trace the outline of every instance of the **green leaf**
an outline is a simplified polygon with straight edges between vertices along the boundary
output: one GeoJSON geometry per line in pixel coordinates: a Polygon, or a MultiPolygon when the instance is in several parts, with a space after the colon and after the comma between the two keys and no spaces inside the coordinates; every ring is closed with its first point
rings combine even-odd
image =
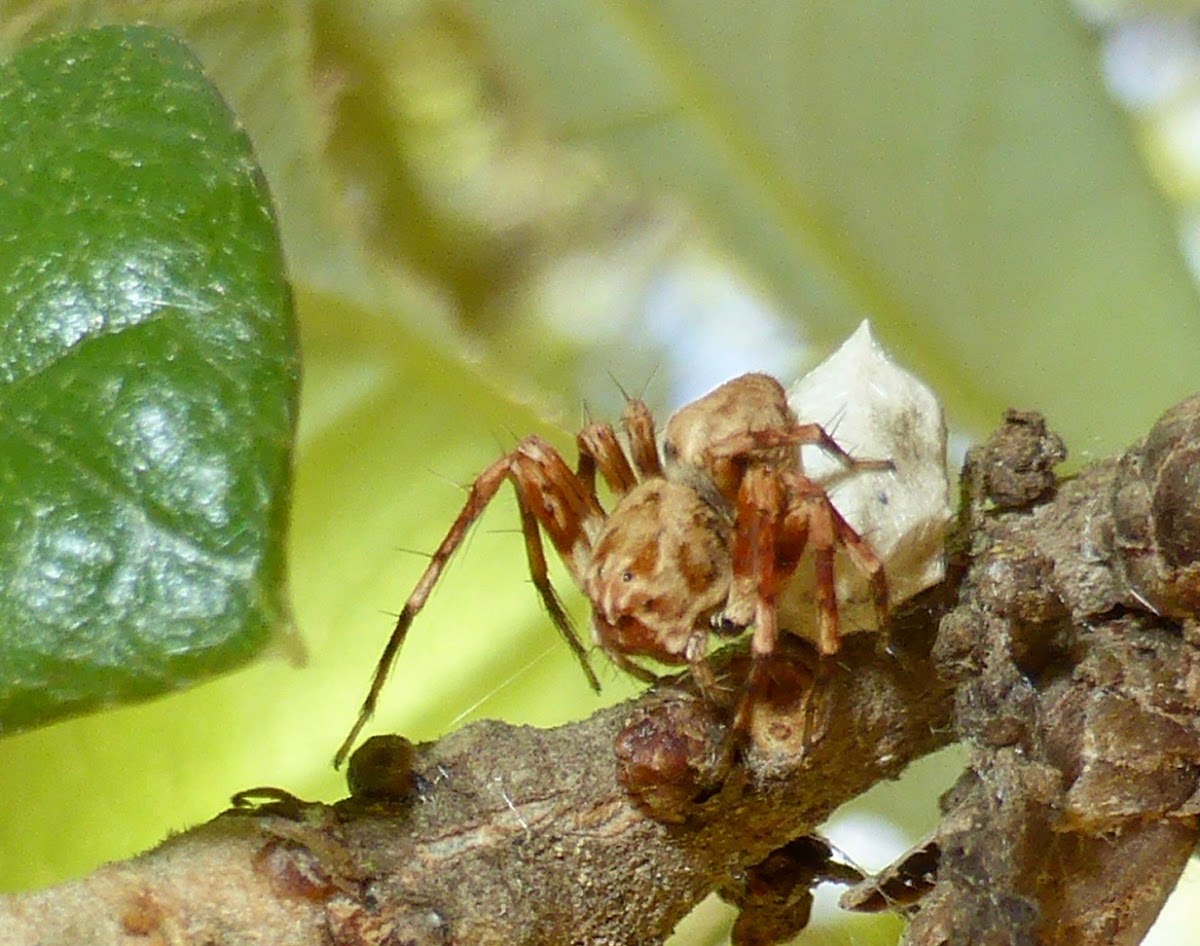
{"type": "Polygon", "coordinates": [[[11,732],[96,707],[169,691],[243,663],[261,650],[286,621],[282,545],[289,490],[297,375],[290,300],[269,199],[245,136],[191,54],[169,34],[146,28],[109,28],[56,37],[26,48],[0,70],[0,270],[0,438],[0,732],[11,732]]]}
{"type": "Polygon", "coordinates": [[[1194,389],[1200,336],[1197,293],[1179,251],[1170,210],[1149,180],[1124,121],[1099,80],[1096,50],[1067,3],[1020,0],[1011,3],[851,0],[826,5],[764,0],[734,3],[669,0],[614,5],[587,0],[520,0],[499,4],[470,2],[530,95],[546,106],[555,129],[574,143],[597,149],[648,187],[686,194],[732,251],[764,280],[790,315],[829,347],[870,315],[881,338],[943,394],[953,420],[981,432],[1009,405],[1041,408],[1071,443],[1097,450],[1122,447],[1162,409],[1194,389]]]}

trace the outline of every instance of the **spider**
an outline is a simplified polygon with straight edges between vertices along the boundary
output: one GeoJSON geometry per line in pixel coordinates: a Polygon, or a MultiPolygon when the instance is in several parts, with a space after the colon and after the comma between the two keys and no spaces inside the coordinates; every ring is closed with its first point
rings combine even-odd
{"type": "Polygon", "coordinates": [[[755,702],[768,685],[767,666],[779,640],[779,595],[809,547],[816,570],[816,647],[823,656],[839,652],[840,636],[833,558],[839,545],[868,579],[880,627],[889,607],[884,567],[868,543],[842,518],[822,487],[802,473],[799,444],[818,445],[850,470],[893,469],[891,461],[852,458],[819,424],[799,422],[779,381],[753,372],[731,380],[677,411],[666,423],[660,458],[652,415],[640,399],[627,399],[623,420],[629,451],[625,451],[610,423],[588,423],[577,435],[578,462],[574,471],[552,446],[532,435],[485,469],[470,486],[468,497],[401,611],[380,659],[358,718],[334,759],[340,767],[374,709],[391,667],[413,621],[468,530],[506,481],[514,485],[532,582],[552,620],[576,656],[593,690],[600,690],[585,649],[550,582],[542,538],[543,531],[590,602],[595,641],[620,669],[650,683],[659,677],[631,658],[644,656],[669,665],[687,664],[705,698],[721,701],[707,655],[709,634],[732,635],[752,627],[751,670],[731,724],[731,746],[746,732],[755,702]],[[599,473],[616,500],[607,514],[596,492],[599,473]]]}

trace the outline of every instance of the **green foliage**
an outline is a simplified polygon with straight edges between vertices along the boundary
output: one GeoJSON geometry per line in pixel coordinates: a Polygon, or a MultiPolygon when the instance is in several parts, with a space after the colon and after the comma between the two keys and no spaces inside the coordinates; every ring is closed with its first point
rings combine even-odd
{"type": "Polygon", "coordinates": [[[1121,116],[1099,81],[1098,51],[1067,3],[1024,0],[1005,4],[861,0],[816,5],[772,0],[733,3],[668,0],[613,8],[590,0],[525,0],[516,4],[473,3],[519,78],[547,108],[552,128],[603,154],[642,182],[687,195],[731,251],[765,281],[791,318],[831,347],[864,316],[872,317],[881,338],[943,394],[953,423],[984,431],[1008,405],[1044,408],[1071,444],[1100,450],[1123,447],[1161,409],[1194,390],[1200,333],[1194,285],[1180,259],[1172,214],[1152,184],[1121,116]]]}
{"type": "MultiPolygon", "coordinates": [[[[637,302],[678,258],[726,259],[801,332],[829,346],[869,314],[881,339],[936,386],[961,429],[979,432],[1010,405],[1040,408],[1082,453],[1117,449],[1193,383],[1196,295],[1176,247],[1174,228],[1095,72],[1093,44],[1063,6],[1028,0],[1002,5],[858,0],[819,7],[782,0],[695,0],[616,5],[577,0],[444,3],[407,0],[97,4],[0,0],[0,49],[60,27],[135,17],[168,26],[188,41],[247,127],[278,203],[285,250],[296,286],[306,374],[290,557],[296,619],[311,659],[304,672],[268,661],[163,701],[90,717],[0,742],[0,793],[22,817],[0,820],[0,886],[43,884],[154,842],[168,829],[210,816],[232,792],[262,782],[332,798],[343,789],[327,762],[353,717],[379,647],[424,561],[398,549],[431,550],[463,498],[439,478],[466,482],[518,433],[539,432],[567,449],[571,439],[538,419],[551,414],[573,428],[579,413],[576,377],[590,353],[549,326],[537,304],[549,271],[566,259],[575,328],[592,329],[589,313],[637,302]],[[666,245],[627,236],[682,203],[691,210],[666,245]]],[[[507,498],[481,523],[408,641],[374,727],[425,739],[475,714],[550,725],[596,706],[528,587],[520,542],[507,498]]],[[[632,327],[590,367],[636,388],[644,378],[632,327]]],[[[597,660],[609,701],[629,686],[597,660]]]]}
{"type": "Polygon", "coordinates": [[[260,651],[285,620],[283,548],[297,379],[290,299],[268,197],[244,135],[186,47],[159,31],[128,27],[67,35],[29,46],[0,69],[0,215],[6,229],[0,245],[0,405],[4,434],[0,473],[0,732],[7,733],[102,705],[155,695],[241,664],[260,651]]]}

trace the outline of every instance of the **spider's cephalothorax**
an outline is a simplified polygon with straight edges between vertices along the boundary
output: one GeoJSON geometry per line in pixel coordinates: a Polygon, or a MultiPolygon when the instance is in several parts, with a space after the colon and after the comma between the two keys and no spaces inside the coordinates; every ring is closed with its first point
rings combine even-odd
{"type": "Polygon", "coordinates": [[[869,578],[880,623],[887,609],[887,586],[881,563],[865,540],[843,520],[821,486],[802,474],[799,445],[815,444],[852,469],[887,469],[889,461],[853,459],[817,424],[799,424],[780,383],[765,374],[746,374],[678,410],[666,424],[660,460],[652,417],[641,400],[629,400],[624,416],[628,454],[610,424],[590,423],[577,436],[579,459],[573,472],[558,452],[536,436],[527,438],[481,473],[470,488],[468,500],[441,543],[398,618],[357,721],[334,761],[340,765],[372,712],[388,672],[411,623],[471,525],[506,480],[514,485],[533,583],[552,618],[578,658],[593,688],[599,688],[584,648],[550,585],[541,536],[544,531],[591,604],[596,643],[623,669],[646,681],[656,677],[630,658],[645,656],[666,664],[688,664],[703,692],[715,696],[715,683],[706,657],[709,634],[716,628],[726,632],[752,627],[752,671],[737,708],[730,745],[735,744],[748,724],[754,703],[767,684],[766,665],[778,641],[778,597],[808,548],[815,563],[818,617],[814,641],[821,654],[836,654],[840,642],[833,562],[839,546],[869,578]],[[616,499],[611,513],[606,513],[595,490],[598,471],[616,499]]]}

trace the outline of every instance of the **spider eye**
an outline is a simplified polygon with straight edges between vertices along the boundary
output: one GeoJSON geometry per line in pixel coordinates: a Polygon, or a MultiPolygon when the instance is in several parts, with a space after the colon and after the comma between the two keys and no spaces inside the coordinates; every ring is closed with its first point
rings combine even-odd
{"type": "Polygon", "coordinates": [[[628,583],[632,581],[634,576],[631,570],[627,570],[622,573],[622,578],[623,582],[628,583]]]}

